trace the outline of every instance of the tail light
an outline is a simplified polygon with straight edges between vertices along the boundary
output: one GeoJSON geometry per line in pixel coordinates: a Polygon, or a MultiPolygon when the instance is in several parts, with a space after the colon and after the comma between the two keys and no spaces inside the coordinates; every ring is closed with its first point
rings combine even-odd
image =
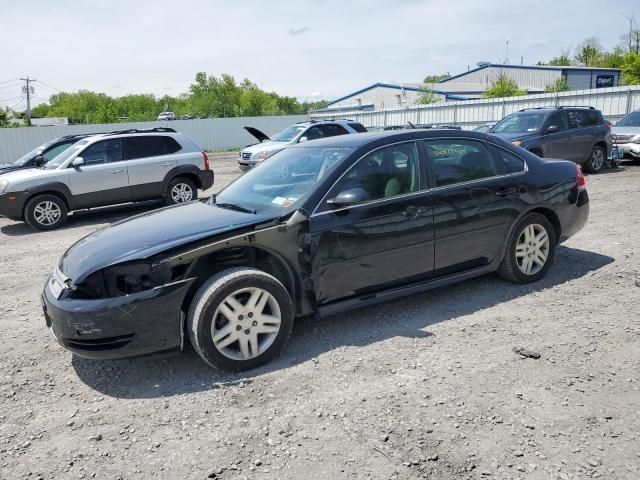
{"type": "Polygon", "coordinates": [[[204,151],[202,152],[204,164],[204,170],[210,170],[209,159],[208,155],[204,151]]]}
{"type": "Polygon", "coordinates": [[[586,180],[582,171],[582,169],[580,165],[576,164],[576,174],[577,172],[576,185],[579,191],[587,190],[586,189],[586,180]]]}
{"type": "Polygon", "coordinates": [[[604,125],[609,131],[611,131],[612,125],[610,122],[606,121],[604,125]]]}

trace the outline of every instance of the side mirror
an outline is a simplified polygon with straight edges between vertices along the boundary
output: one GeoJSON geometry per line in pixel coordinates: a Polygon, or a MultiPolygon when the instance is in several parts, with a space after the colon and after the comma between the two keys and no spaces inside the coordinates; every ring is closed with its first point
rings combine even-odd
{"type": "Polygon", "coordinates": [[[84,159],[81,157],[77,157],[73,160],[72,165],[74,167],[78,167],[84,165],[84,159]]]}
{"type": "Polygon", "coordinates": [[[303,143],[307,141],[308,141],[308,137],[304,136],[302,137],[298,140],[298,143],[303,143]]]}
{"type": "Polygon", "coordinates": [[[547,133],[555,133],[559,131],[559,127],[556,125],[551,125],[547,127],[546,132],[547,133]]]}
{"type": "Polygon", "coordinates": [[[335,197],[331,199],[327,200],[327,204],[332,208],[339,208],[346,207],[358,204],[363,202],[369,199],[369,195],[364,189],[360,188],[352,188],[341,192],[335,197]]]}
{"type": "Polygon", "coordinates": [[[37,167],[41,167],[45,165],[45,160],[42,154],[38,154],[34,159],[34,165],[37,167]]]}

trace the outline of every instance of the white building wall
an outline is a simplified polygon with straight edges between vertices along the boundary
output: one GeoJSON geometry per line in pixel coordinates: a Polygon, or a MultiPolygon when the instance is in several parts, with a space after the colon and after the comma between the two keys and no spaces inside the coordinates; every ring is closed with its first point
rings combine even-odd
{"type": "Polygon", "coordinates": [[[490,66],[485,68],[470,72],[459,77],[439,83],[445,91],[447,88],[447,84],[455,84],[462,83],[483,86],[485,90],[497,79],[500,74],[505,74],[517,83],[520,88],[526,88],[540,90],[544,90],[545,87],[561,77],[561,70],[551,70],[520,68],[498,67],[490,66]]]}
{"type": "MultiPolygon", "coordinates": [[[[403,90],[381,86],[377,86],[367,91],[355,94],[336,103],[331,104],[328,108],[357,107],[361,105],[373,104],[375,109],[384,108],[390,108],[415,105],[420,92],[405,89],[403,90]]],[[[438,101],[444,101],[446,96],[435,94],[438,101]]]]}

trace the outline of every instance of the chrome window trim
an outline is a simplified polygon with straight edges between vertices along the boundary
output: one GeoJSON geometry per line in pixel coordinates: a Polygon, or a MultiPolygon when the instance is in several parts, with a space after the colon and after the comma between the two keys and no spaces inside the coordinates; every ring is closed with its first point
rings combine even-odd
{"type": "Polygon", "coordinates": [[[485,141],[478,139],[462,137],[433,137],[435,138],[422,139],[397,142],[379,147],[369,152],[362,156],[347,169],[331,186],[312,212],[310,218],[330,213],[334,213],[346,210],[388,201],[393,201],[397,199],[422,194],[439,191],[450,188],[469,185],[488,180],[519,176],[526,174],[529,170],[527,160],[519,155],[508,150],[501,146],[489,141],[485,141]],[[318,208],[324,203],[328,194],[335,186],[358,162],[371,153],[383,148],[394,145],[411,142],[415,143],[419,141],[444,140],[469,140],[483,142],[506,151],[518,157],[523,161],[524,167],[521,171],[466,181],[449,185],[439,186],[388,198],[378,199],[347,207],[317,212],[318,208]]]}

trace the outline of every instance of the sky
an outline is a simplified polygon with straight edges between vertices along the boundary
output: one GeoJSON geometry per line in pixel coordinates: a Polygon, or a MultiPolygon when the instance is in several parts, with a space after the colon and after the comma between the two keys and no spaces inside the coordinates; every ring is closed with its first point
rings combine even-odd
{"type": "Polygon", "coordinates": [[[508,38],[510,62],[519,64],[522,56],[525,65],[551,58],[596,35],[606,49],[618,44],[629,25],[624,15],[634,15],[640,23],[640,2],[636,0],[539,0],[535,1],[481,0],[263,0],[128,0],[0,0],[0,105],[24,107],[18,78],[28,76],[39,80],[34,84],[36,104],[59,91],[93,90],[115,96],[137,93],[178,95],[187,91],[197,71],[217,75],[228,73],[240,81],[246,77],[265,90],[306,100],[333,99],[379,81],[405,83],[420,82],[427,74],[460,73],[482,61],[503,62],[508,38]]]}

